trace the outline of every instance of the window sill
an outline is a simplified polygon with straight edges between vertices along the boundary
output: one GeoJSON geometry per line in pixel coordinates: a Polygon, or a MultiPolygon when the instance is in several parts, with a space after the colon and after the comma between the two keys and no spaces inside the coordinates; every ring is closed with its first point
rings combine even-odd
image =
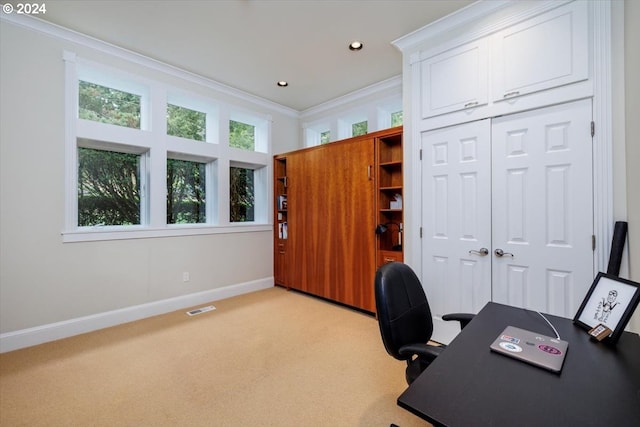
{"type": "Polygon", "coordinates": [[[242,223],[244,224],[231,224],[223,226],[199,225],[181,225],[169,226],[162,228],[152,228],[140,226],[122,227],[96,227],[62,232],[62,239],[63,243],[102,241],[151,238],[174,237],[249,232],[273,231],[273,224],[242,223]]]}

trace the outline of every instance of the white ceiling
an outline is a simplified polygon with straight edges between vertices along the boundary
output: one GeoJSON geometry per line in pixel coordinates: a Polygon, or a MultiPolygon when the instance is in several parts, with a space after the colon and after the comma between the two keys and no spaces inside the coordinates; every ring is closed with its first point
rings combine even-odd
{"type": "Polygon", "coordinates": [[[300,111],[401,74],[401,53],[391,45],[392,41],[472,3],[468,0],[353,0],[347,1],[317,0],[246,0],[158,1],[154,0],[120,1],[89,0],[79,1],[47,0],[43,19],[94,37],[300,111]],[[348,43],[356,39],[365,43],[361,52],[349,52],[348,43]],[[280,80],[288,80],[289,88],[278,88],[275,83],[280,80]]]}

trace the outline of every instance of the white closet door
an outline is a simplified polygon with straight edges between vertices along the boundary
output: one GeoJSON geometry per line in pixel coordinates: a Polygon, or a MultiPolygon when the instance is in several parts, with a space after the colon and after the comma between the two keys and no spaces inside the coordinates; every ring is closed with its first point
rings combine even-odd
{"type": "Polygon", "coordinates": [[[461,330],[456,322],[443,322],[439,316],[452,312],[478,312],[491,298],[491,174],[490,121],[489,119],[423,133],[422,138],[423,165],[422,178],[422,219],[423,229],[422,280],[434,318],[434,340],[447,343],[461,330]]]}
{"type": "Polygon", "coordinates": [[[592,281],[594,264],[592,246],[593,227],[591,101],[585,100],[487,120],[474,122],[422,133],[423,166],[422,173],[422,279],[434,318],[434,340],[448,344],[460,330],[456,322],[442,322],[441,315],[451,312],[476,312],[489,300],[572,318],[592,281]],[[482,255],[483,248],[488,250],[488,255],[482,255]]]}
{"type": "Polygon", "coordinates": [[[533,309],[572,318],[593,279],[593,259],[592,242],[593,226],[592,173],[591,100],[584,100],[494,119],[492,129],[492,181],[493,287],[493,301],[533,309]],[[498,256],[495,251],[503,251],[504,255],[498,256]]]}

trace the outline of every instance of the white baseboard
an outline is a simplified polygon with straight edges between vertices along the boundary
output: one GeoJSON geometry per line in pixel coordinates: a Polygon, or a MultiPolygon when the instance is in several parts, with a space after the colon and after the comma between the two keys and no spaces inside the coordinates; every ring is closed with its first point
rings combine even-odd
{"type": "Polygon", "coordinates": [[[113,326],[202,304],[264,289],[271,288],[274,284],[273,277],[242,283],[167,299],[77,318],[16,331],[0,334],[0,353],[11,351],[77,335],[113,326]]]}

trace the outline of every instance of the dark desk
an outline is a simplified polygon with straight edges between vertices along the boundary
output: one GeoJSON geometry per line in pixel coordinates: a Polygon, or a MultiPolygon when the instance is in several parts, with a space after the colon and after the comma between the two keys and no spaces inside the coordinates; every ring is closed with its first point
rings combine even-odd
{"type": "Polygon", "coordinates": [[[443,353],[409,387],[398,399],[398,405],[436,425],[469,427],[474,426],[617,426],[640,427],[640,337],[636,334],[624,333],[615,348],[590,340],[585,331],[573,325],[572,320],[546,315],[563,339],[570,343],[561,374],[555,374],[490,351],[489,346],[502,330],[509,325],[553,336],[553,332],[542,318],[535,312],[489,302],[468,326],[457,336],[443,353]]]}

